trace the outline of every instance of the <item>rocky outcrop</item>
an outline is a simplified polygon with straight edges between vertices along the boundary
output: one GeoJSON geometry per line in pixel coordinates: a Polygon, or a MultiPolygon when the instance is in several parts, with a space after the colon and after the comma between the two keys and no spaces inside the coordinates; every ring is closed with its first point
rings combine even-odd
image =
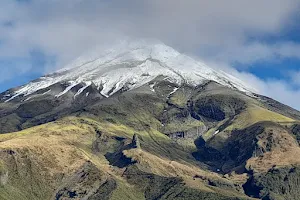
{"type": "Polygon", "coordinates": [[[200,96],[194,99],[194,103],[193,107],[195,112],[199,115],[202,116],[208,120],[219,121],[221,121],[228,117],[234,116],[241,112],[245,107],[246,105],[243,99],[238,98],[230,96],[224,94],[224,95],[217,94],[215,95],[206,95],[200,96]]]}
{"type": "Polygon", "coordinates": [[[247,183],[243,186],[246,194],[253,197],[258,198],[265,200],[292,200],[299,199],[300,187],[299,188],[300,178],[300,166],[294,166],[296,167],[274,168],[270,169],[267,173],[261,173],[255,174],[249,179],[247,183]]]}
{"type": "Polygon", "coordinates": [[[173,133],[169,133],[168,136],[173,139],[192,139],[196,140],[199,137],[204,133],[207,131],[207,127],[204,125],[202,126],[201,126],[189,129],[190,130],[182,131],[178,131],[173,133]]]}
{"type": "Polygon", "coordinates": [[[293,126],[292,124],[291,131],[292,135],[293,134],[297,141],[300,146],[300,124],[294,124],[293,126]]]}
{"type": "Polygon", "coordinates": [[[132,141],[132,147],[135,148],[141,148],[140,142],[137,134],[134,134],[132,141]]]}
{"type": "MultiPolygon", "coordinates": [[[[283,126],[273,122],[260,122],[242,130],[238,130],[232,131],[230,136],[225,141],[222,141],[221,145],[217,148],[210,144],[218,142],[219,138],[215,137],[206,142],[202,140],[201,145],[197,145],[198,151],[193,153],[194,157],[198,160],[206,163],[219,169],[225,173],[229,173],[233,171],[240,173],[248,172],[246,170],[251,170],[262,171],[267,170],[281,161],[280,156],[287,158],[291,155],[288,153],[285,157],[283,153],[292,152],[298,152],[299,148],[296,141],[283,126]],[[279,157],[273,156],[274,153],[279,157]]],[[[296,163],[300,160],[291,158],[287,159],[292,161],[282,161],[282,165],[286,165],[290,162],[296,163]]]]}

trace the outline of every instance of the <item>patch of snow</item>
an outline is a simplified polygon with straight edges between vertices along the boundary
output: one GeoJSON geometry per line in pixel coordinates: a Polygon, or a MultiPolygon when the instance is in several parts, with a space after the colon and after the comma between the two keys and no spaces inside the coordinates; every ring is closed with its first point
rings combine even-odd
{"type": "Polygon", "coordinates": [[[80,83],[73,82],[69,82],[72,83],[62,92],[55,96],[56,97],[58,98],[59,97],[65,94],[74,87],[80,83]]]}
{"type": "Polygon", "coordinates": [[[76,94],[74,95],[74,99],[79,95],[87,88],[91,85],[91,82],[87,82],[87,85],[86,85],[78,90],[76,94]]]}
{"type": "MultiPolygon", "coordinates": [[[[47,94],[52,91],[51,90],[50,88],[49,90],[43,93],[38,95],[38,96],[42,96],[47,94]]],[[[27,101],[35,97],[33,96],[31,96],[29,97],[23,101],[27,101]]],[[[26,96],[28,96],[27,94],[26,96]]]]}
{"type": "Polygon", "coordinates": [[[154,83],[149,85],[151,91],[154,92],[155,92],[154,85],[155,87],[156,82],[154,83]]]}
{"type": "MultiPolygon", "coordinates": [[[[56,97],[62,96],[75,86],[79,84],[87,85],[92,82],[99,88],[103,87],[100,93],[107,98],[120,90],[125,86],[128,86],[130,90],[137,88],[151,81],[160,75],[164,76],[166,80],[180,85],[185,83],[195,86],[203,83],[208,80],[214,81],[231,88],[236,89],[251,95],[253,90],[238,79],[221,71],[214,70],[200,61],[195,60],[161,43],[141,40],[136,42],[123,41],[109,49],[101,52],[96,51],[80,57],[55,73],[42,77],[38,80],[28,83],[11,94],[11,98],[5,101],[8,102],[21,95],[26,96],[57,83],[63,83],[67,82],[72,83],[64,91],[56,95],[56,97]]],[[[86,88],[81,88],[75,96],[79,95],[86,88]]],[[[149,86],[154,93],[154,85],[149,86]]]]}
{"type": "Polygon", "coordinates": [[[51,93],[51,89],[47,91],[41,94],[41,95],[45,95],[49,93],[50,91],[51,93]]]}
{"type": "Polygon", "coordinates": [[[23,101],[25,101],[25,102],[31,99],[32,97],[33,96],[29,97],[23,101]]]}
{"type": "Polygon", "coordinates": [[[175,93],[179,88],[175,87],[171,93],[170,92],[169,96],[175,93]]]}
{"type": "Polygon", "coordinates": [[[218,130],[214,132],[213,136],[217,135],[220,131],[218,130]]]}
{"type": "Polygon", "coordinates": [[[16,94],[4,102],[6,103],[21,95],[23,93],[16,93],[16,94]]]}

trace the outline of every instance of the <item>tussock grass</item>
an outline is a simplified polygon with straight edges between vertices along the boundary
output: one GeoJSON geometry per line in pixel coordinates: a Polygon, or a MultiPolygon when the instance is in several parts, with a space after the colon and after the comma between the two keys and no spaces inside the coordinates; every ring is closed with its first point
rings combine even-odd
{"type": "Polygon", "coordinates": [[[256,172],[266,172],[270,169],[275,166],[278,168],[287,166],[298,165],[300,164],[300,157],[298,156],[300,153],[300,149],[298,144],[293,137],[293,136],[288,133],[285,129],[276,127],[267,127],[264,134],[260,136],[257,144],[259,148],[267,149],[266,144],[268,144],[269,151],[265,152],[262,156],[255,156],[248,160],[246,166],[247,168],[255,171],[256,172]],[[270,140],[271,137],[271,142],[270,140]]]}
{"type": "MultiPolygon", "coordinates": [[[[88,161],[93,163],[97,168],[106,173],[117,182],[117,188],[112,194],[111,199],[143,199],[144,195],[143,191],[128,183],[122,176],[122,169],[112,166],[101,152],[95,154],[92,150],[92,145],[96,138],[96,131],[100,131],[104,135],[108,137],[124,137],[126,141],[130,140],[134,134],[138,135],[141,141],[141,149],[131,149],[123,151],[126,156],[136,161],[140,170],[167,177],[181,177],[184,181],[186,185],[202,191],[215,193],[217,188],[208,186],[207,181],[210,180],[222,183],[234,187],[230,181],[214,173],[204,171],[197,166],[188,153],[176,146],[170,138],[153,128],[149,127],[143,130],[137,130],[132,127],[122,124],[118,122],[112,123],[105,121],[97,121],[89,118],[79,117],[68,117],[57,121],[34,127],[18,132],[8,134],[0,135],[0,150],[13,150],[13,156],[17,163],[11,161],[11,155],[1,151],[0,163],[0,167],[5,165],[9,171],[9,183],[3,187],[0,187],[0,199],[7,199],[11,197],[15,199],[51,199],[55,190],[65,178],[73,174],[88,161]],[[202,179],[193,180],[195,175],[202,179]],[[15,196],[9,196],[13,193],[15,196]]],[[[234,196],[244,196],[236,192],[233,192],[234,196]]],[[[225,190],[221,192],[228,195],[225,190]]]]}
{"type": "Polygon", "coordinates": [[[140,149],[131,149],[129,150],[125,150],[124,153],[126,156],[137,162],[137,165],[140,170],[155,174],[160,176],[167,177],[180,177],[184,182],[187,186],[195,189],[200,190],[204,192],[215,193],[219,193],[228,196],[238,197],[248,199],[248,198],[234,190],[230,190],[222,189],[215,187],[208,186],[207,183],[208,181],[222,183],[220,184],[231,186],[233,187],[233,183],[229,180],[220,176],[215,173],[205,171],[196,166],[190,164],[183,161],[179,162],[180,161],[174,161],[167,158],[162,157],[158,157],[154,155],[140,149]],[[200,177],[195,180],[195,176],[200,177]]]}
{"type": "Polygon", "coordinates": [[[254,124],[261,121],[265,121],[278,122],[278,123],[283,122],[293,122],[294,120],[292,119],[277,113],[271,111],[261,107],[254,105],[248,108],[243,112],[236,117],[233,122],[226,130],[242,129],[246,127],[254,124]]]}
{"type": "MultiPolygon", "coordinates": [[[[225,128],[222,133],[229,133],[234,130],[240,130],[250,126],[256,123],[266,121],[275,122],[279,124],[284,123],[291,123],[295,122],[295,120],[280,114],[271,111],[259,106],[252,104],[251,104],[241,113],[234,117],[234,118],[230,124],[230,125],[225,128]]],[[[218,127],[225,123],[228,119],[224,119],[224,120],[218,123],[215,128],[210,129],[209,131],[204,134],[203,138],[206,140],[210,139],[218,129],[218,127]]],[[[223,137],[227,138],[228,134],[223,134],[219,133],[216,135],[223,135],[223,137]]]]}

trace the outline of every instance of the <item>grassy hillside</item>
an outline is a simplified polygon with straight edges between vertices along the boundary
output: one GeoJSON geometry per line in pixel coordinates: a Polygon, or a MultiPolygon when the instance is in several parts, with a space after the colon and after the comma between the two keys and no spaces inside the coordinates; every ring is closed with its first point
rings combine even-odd
{"type": "Polygon", "coordinates": [[[145,85],[135,90],[119,93],[109,98],[103,98],[95,88],[90,88],[93,95],[87,99],[82,96],[75,100],[72,93],[60,98],[40,95],[26,102],[0,104],[0,132],[6,134],[0,134],[0,199],[29,199],[89,199],[221,199],[282,198],[292,199],[297,192],[297,174],[289,169],[298,169],[300,161],[297,157],[299,153],[300,133],[298,118],[299,112],[274,101],[257,95],[248,96],[243,93],[209,82],[197,87],[172,84],[162,78],[161,83],[157,79],[152,91],[150,85],[145,85]],[[288,192],[279,191],[282,185],[277,182],[284,179],[292,190],[288,192]],[[281,176],[287,176],[288,180],[281,176]]]}
{"type": "MultiPolygon", "coordinates": [[[[0,135],[1,169],[0,167],[1,178],[0,195],[1,199],[53,199],[67,199],[73,196],[78,198],[88,197],[92,199],[98,197],[102,199],[141,199],[146,197],[150,199],[154,198],[148,192],[135,181],[139,178],[128,174],[124,176],[125,171],[130,169],[134,173],[146,173],[159,179],[169,181],[173,176],[176,180],[171,188],[175,188],[179,186],[186,188],[182,194],[194,198],[198,195],[218,196],[223,198],[232,196],[241,197],[245,196],[239,192],[232,182],[214,173],[207,172],[196,165],[188,153],[178,149],[168,137],[157,131],[138,131],[124,125],[105,122],[98,122],[91,119],[71,117],[14,133],[0,135]],[[131,148],[133,134],[137,134],[141,145],[141,149],[131,148]],[[125,158],[131,159],[126,165],[118,166],[118,164],[124,162],[125,158]],[[220,187],[212,186],[208,182],[220,183],[220,187]],[[109,159],[109,153],[116,155],[114,160],[109,159]]],[[[162,185],[155,190],[160,190],[165,187],[162,185]]]]}

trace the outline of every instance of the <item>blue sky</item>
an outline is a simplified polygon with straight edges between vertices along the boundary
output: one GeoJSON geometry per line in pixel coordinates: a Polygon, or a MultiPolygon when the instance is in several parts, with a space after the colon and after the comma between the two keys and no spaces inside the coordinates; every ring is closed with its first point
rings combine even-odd
{"type": "Polygon", "coordinates": [[[51,60],[53,66],[55,63],[55,58],[48,56],[44,55],[42,51],[33,50],[28,57],[24,58],[20,57],[8,58],[4,58],[0,59],[0,66],[3,71],[1,71],[3,76],[0,85],[0,93],[8,89],[23,85],[27,83],[32,80],[34,80],[47,73],[46,69],[49,64],[49,60],[51,60]]]}
{"type": "Polygon", "coordinates": [[[177,0],[128,0],[124,1],[118,0],[51,0],[47,1],[35,0],[0,0],[0,5],[2,9],[0,13],[0,92],[24,84],[45,74],[58,69],[90,49],[127,37],[134,38],[153,38],[158,39],[181,52],[202,60],[211,66],[229,72],[256,88],[259,93],[269,96],[289,105],[299,109],[298,100],[300,96],[300,37],[299,10],[300,2],[296,0],[230,0],[226,1],[218,0],[189,0],[185,1],[177,0]]]}
{"type": "MultiPolygon", "coordinates": [[[[258,61],[252,64],[245,65],[247,71],[254,74],[258,77],[262,79],[283,79],[291,83],[291,78],[287,72],[288,71],[292,72],[300,70],[300,60],[297,56],[295,57],[287,57],[282,56],[282,57],[278,55],[277,59],[272,60],[268,59],[262,61],[258,61]]],[[[300,27],[297,22],[300,20],[299,16],[295,15],[288,20],[282,31],[279,35],[267,34],[261,36],[256,38],[250,38],[250,40],[257,41],[261,43],[268,43],[266,44],[271,45],[284,41],[296,44],[300,44],[300,27]]],[[[242,67],[238,64],[234,66],[237,68],[242,67]]]]}

